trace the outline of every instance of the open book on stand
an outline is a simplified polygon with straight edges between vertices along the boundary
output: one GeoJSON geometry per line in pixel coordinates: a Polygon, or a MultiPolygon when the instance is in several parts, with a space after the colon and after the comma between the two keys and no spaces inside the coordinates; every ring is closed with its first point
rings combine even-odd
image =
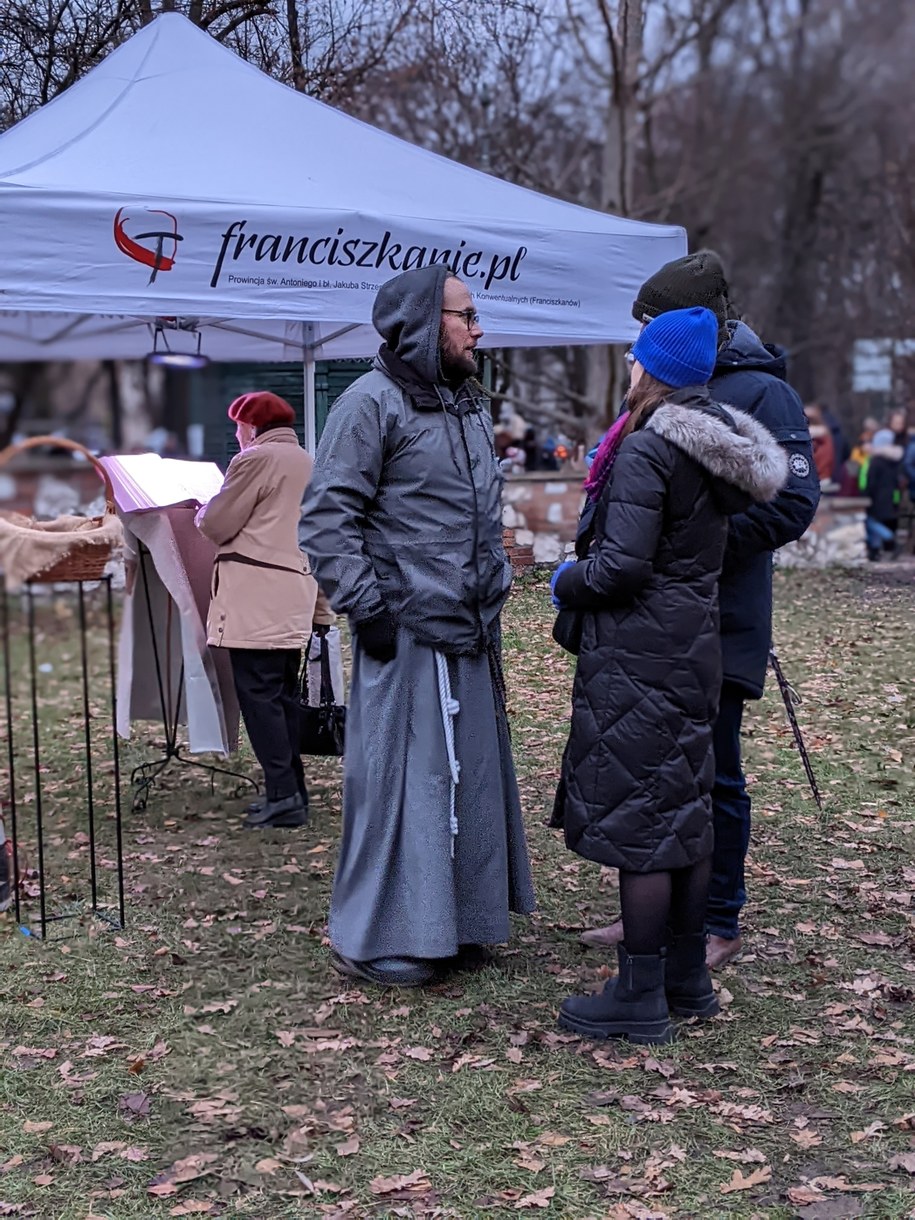
{"type": "Polygon", "coordinates": [[[110,477],[117,507],[123,512],[135,512],[186,504],[205,504],[220,490],[224,480],[223,473],[215,463],[159,457],[156,453],[107,456],[99,459],[110,477]]]}

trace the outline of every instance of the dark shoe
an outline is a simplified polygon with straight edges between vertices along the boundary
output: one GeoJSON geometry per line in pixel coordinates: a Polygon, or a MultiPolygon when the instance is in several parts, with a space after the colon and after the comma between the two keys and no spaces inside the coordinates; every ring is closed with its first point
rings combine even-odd
{"type": "Polygon", "coordinates": [[[334,950],[332,954],[332,965],[337,972],[348,977],[360,979],[381,987],[398,987],[407,988],[424,986],[434,981],[437,973],[434,964],[420,959],[404,958],[381,958],[368,961],[357,961],[346,957],[334,950]]]}
{"type": "Polygon", "coordinates": [[[257,811],[249,813],[243,823],[246,828],[263,828],[278,827],[287,828],[304,826],[308,819],[307,806],[300,793],[277,800],[266,800],[257,811]]]}
{"type": "MultiPolygon", "coordinates": [[[[259,796],[246,805],[244,811],[246,815],[259,813],[263,808],[267,799],[263,796],[259,796]]],[[[308,794],[306,789],[302,789],[301,793],[304,804],[308,809],[308,794]]]]}
{"type": "Polygon", "coordinates": [[[590,1039],[624,1038],[634,1043],[651,1045],[668,1043],[674,1039],[664,987],[665,954],[631,956],[621,943],[618,947],[619,974],[606,984],[602,992],[587,996],[573,996],[563,1002],[558,1019],[560,1026],[590,1039]]]}
{"type": "Polygon", "coordinates": [[[665,989],[670,1012],[679,1016],[704,1018],[716,1015],[721,1009],[713,989],[706,961],[706,937],[704,933],[671,937],[667,950],[665,974],[665,989]]]}
{"type": "Polygon", "coordinates": [[[725,938],[715,935],[709,935],[706,947],[706,963],[709,970],[719,969],[738,956],[742,950],[742,939],[740,935],[731,939],[725,938]]]}
{"type": "Polygon", "coordinates": [[[460,945],[457,955],[435,962],[441,973],[460,972],[476,972],[498,963],[498,956],[486,946],[474,944],[460,945]]]}
{"type": "Polygon", "coordinates": [[[582,933],[579,938],[580,943],[590,948],[607,949],[613,948],[622,942],[624,938],[622,919],[618,919],[606,927],[589,929],[582,933]]]}

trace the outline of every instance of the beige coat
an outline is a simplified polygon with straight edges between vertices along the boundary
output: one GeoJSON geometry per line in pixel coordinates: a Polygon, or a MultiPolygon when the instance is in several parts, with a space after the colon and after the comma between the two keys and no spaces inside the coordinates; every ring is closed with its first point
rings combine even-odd
{"type": "Polygon", "coordinates": [[[198,516],[198,528],[219,548],[213,574],[207,627],[210,646],[249,649],[300,649],[307,643],[314,622],[328,624],[335,619],[310,572],[308,561],[298,545],[297,532],[301,500],[312,473],[313,459],[299,444],[294,429],[285,427],[269,430],[231,460],[222,489],[198,516]]]}

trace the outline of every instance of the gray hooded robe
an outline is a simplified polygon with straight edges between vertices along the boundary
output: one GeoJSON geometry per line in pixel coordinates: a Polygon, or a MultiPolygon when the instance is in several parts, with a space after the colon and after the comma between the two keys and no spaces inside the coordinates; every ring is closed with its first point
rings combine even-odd
{"type": "Polygon", "coordinates": [[[501,482],[488,410],[472,384],[446,385],[439,365],[439,331],[446,267],[436,266],[404,273],[380,288],[372,320],[385,341],[371,371],[355,382],[335,404],[319,445],[314,472],[301,509],[300,544],[333,608],[357,627],[386,609],[398,623],[397,656],[382,664],[362,652],[356,631],[344,772],[344,827],[330,911],[330,941],[343,956],[362,961],[386,957],[432,959],[453,956],[462,944],[499,944],[509,937],[509,911],[529,912],[534,901],[501,684],[499,618],[511,581],[501,533],[501,482]]]}

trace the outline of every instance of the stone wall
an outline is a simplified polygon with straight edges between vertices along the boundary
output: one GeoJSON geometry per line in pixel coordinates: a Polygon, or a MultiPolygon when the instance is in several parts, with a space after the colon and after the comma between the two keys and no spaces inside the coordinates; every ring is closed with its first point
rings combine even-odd
{"type": "Polygon", "coordinates": [[[552,564],[562,559],[568,543],[574,542],[578,519],[583,501],[582,483],[585,472],[575,471],[568,473],[538,473],[511,475],[507,478],[503,495],[503,526],[514,531],[514,545],[532,548],[533,562],[539,564],[552,564]]]}
{"type": "Polygon", "coordinates": [[[776,564],[786,567],[826,567],[837,564],[854,564],[866,561],[865,529],[864,522],[868,500],[862,497],[843,497],[823,495],[813,522],[801,539],[782,548],[776,554],[776,564]]]}
{"type": "MultiPolygon", "coordinates": [[[[512,546],[518,549],[519,564],[526,566],[531,562],[552,565],[563,558],[574,539],[583,497],[582,487],[583,471],[567,473],[544,473],[512,475],[507,478],[503,496],[503,526],[512,532],[512,546]]],[[[867,499],[823,495],[815,519],[802,540],[781,548],[775,561],[784,566],[826,567],[832,565],[864,562],[866,558],[864,523],[867,499]]]]}

